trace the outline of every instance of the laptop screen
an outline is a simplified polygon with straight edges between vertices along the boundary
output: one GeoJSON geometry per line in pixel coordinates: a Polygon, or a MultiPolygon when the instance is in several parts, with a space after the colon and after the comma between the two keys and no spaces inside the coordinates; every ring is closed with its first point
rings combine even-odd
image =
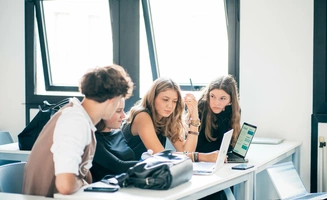
{"type": "Polygon", "coordinates": [[[249,124],[244,122],[242,126],[241,130],[234,148],[233,147],[233,152],[244,157],[245,157],[248,150],[257,128],[256,126],[249,124]]]}
{"type": "Polygon", "coordinates": [[[288,162],[286,163],[278,164],[273,166],[269,168],[267,168],[267,171],[273,183],[280,198],[283,199],[303,195],[307,193],[307,191],[304,186],[302,181],[297,172],[292,162],[288,162]]]}

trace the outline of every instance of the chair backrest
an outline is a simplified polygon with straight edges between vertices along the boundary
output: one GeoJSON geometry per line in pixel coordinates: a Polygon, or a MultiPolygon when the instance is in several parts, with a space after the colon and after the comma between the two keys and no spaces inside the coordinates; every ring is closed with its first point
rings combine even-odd
{"type": "MultiPolygon", "coordinates": [[[[12,143],[14,142],[12,137],[9,132],[5,131],[0,131],[0,145],[2,145],[12,143]]],[[[1,160],[0,161],[0,165],[2,165],[10,163],[17,162],[17,161],[1,160]]]]}
{"type": "Polygon", "coordinates": [[[0,192],[12,193],[16,193],[21,194],[22,192],[22,187],[24,175],[24,170],[26,162],[15,162],[17,163],[13,163],[2,165],[0,167],[0,192]]]}
{"type": "Polygon", "coordinates": [[[5,131],[0,131],[0,145],[11,143],[12,143],[14,142],[12,138],[12,137],[9,132],[5,131]]]}

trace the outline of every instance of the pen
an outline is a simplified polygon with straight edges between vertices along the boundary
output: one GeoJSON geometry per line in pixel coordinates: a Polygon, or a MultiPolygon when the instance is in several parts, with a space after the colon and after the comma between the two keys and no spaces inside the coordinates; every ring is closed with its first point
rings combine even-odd
{"type": "Polygon", "coordinates": [[[193,83],[192,82],[191,78],[188,80],[190,80],[191,90],[194,91],[193,83]]]}

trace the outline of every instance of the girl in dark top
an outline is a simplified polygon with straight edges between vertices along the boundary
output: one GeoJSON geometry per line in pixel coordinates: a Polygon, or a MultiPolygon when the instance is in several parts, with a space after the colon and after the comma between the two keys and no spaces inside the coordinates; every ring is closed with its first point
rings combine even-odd
{"type": "Polygon", "coordinates": [[[176,82],[169,78],[160,77],[154,82],[149,90],[146,94],[130,111],[127,120],[122,129],[125,137],[128,144],[133,150],[137,159],[140,159],[142,153],[150,149],[155,153],[163,151],[166,143],[166,139],[167,137],[178,152],[189,152],[188,155],[193,161],[204,161],[215,162],[218,154],[217,151],[205,154],[196,152],[194,152],[196,147],[198,135],[198,127],[200,123],[198,116],[198,111],[197,102],[193,94],[186,94],[183,102],[180,88],[176,82]],[[186,113],[184,113],[184,101],[188,109],[187,118],[184,119],[186,113]],[[185,123],[189,121],[189,125],[185,123]]]}
{"type": "MultiPolygon", "coordinates": [[[[201,122],[200,131],[197,145],[196,150],[202,152],[210,152],[215,150],[219,150],[222,140],[224,133],[231,129],[235,129],[234,130],[232,138],[230,148],[234,146],[238,136],[240,129],[240,107],[238,99],[239,98],[237,89],[237,85],[235,79],[230,75],[219,77],[211,82],[210,82],[208,86],[204,88],[203,92],[200,97],[198,104],[199,115],[201,122]]],[[[222,191],[220,191],[200,199],[203,200],[210,200],[214,199],[225,200],[227,199],[225,193],[222,191]]]]}
{"type": "Polygon", "coordinates": [[[135,165],[139,161],[136,161],[133,151],[127,144],[122,132],[121,132],[120,128],[122,121],[125,117],[124,108],[124,99],[122,99],[116,111],[113,115],[109,120],[101,120],[96,126],[97,130],[95,134],[97,141],[96,150],[91,169],[91,173],[93,178],[93,182],[96,182],[100,180],[106,175],[110,174],[113,175],[120,174],[125,172],[131,167],[135,165]]]}
{"type": "Polygon", "coordinates": [[[219,150],[222,140],[224,133],[231,129],[235,129],[234,130],[231,142],[231,148],[235,145],[240,129],[240,107],[238,98],[239,98],[238,94],[237,85],[235,79],[230,75],[222,76],[214,80],[204,89],[202,94],[199,99],[198,106],[199,114],[201,122],[200,131],[196,150],[202,152],[210,152],[215,150],[219,150]]]}

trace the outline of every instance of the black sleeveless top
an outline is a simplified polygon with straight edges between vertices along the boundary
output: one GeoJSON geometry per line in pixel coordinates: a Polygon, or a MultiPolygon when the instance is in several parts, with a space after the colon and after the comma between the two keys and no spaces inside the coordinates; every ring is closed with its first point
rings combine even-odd
{"type": "MultiPolygon", "coordinates": [[[[131,132],[131,126],[133,123],[134,119],[132,119],[132,122],[128,124],[126,123],[123,125],[122,130],[125,138],[129,147],[134,151],[135,157],[135,158],[139,160],[141,157],[142,153],[147,151],[147,150],[138,134],[135,137],[131,132]]],[[[159,140],[163,147],[165,147],[166,141],[166,137],[160,133],[157,133],[157,136],[159,140]]],[[[141,111],[148,113],[151,117],[150,111],[147,109],[143,110],[145,111],[141,111]]]]}
{"type": "Polygon", "coordinates": [[[127,144],[121,130],[117,129],[110,132],[96,132],[95,134],[97,142],[96,149],[92,165],[91,171],[93,182],[100,181],[104,176],[109,174],[113,175],[120,174],[126,172],[129,168],[133,166],[139,161],[135,159],[134,153],[131,148],[127,144]]]}
{"type": "MultiPolygon", "coordinates": [[[[216,119],[215,123],[218,125],[218,129],[213,129],[211,132],[212,137],[217,138],[215,141],[209,141],[206,139],[204,129],[201,129],[198,137],[198,141],[196,149],[196,151],[206,153],[221,149],[220,148],[220,147],[224,133],[232,129],[232,125],[231,121],[232,115],[232,107],[230,106],[226,106],[224,111],[223,111],[218,114],[216,114],[216,119]]],[[[206,120],[204,118],[203,127],[204,125],[206,120]]]]}

